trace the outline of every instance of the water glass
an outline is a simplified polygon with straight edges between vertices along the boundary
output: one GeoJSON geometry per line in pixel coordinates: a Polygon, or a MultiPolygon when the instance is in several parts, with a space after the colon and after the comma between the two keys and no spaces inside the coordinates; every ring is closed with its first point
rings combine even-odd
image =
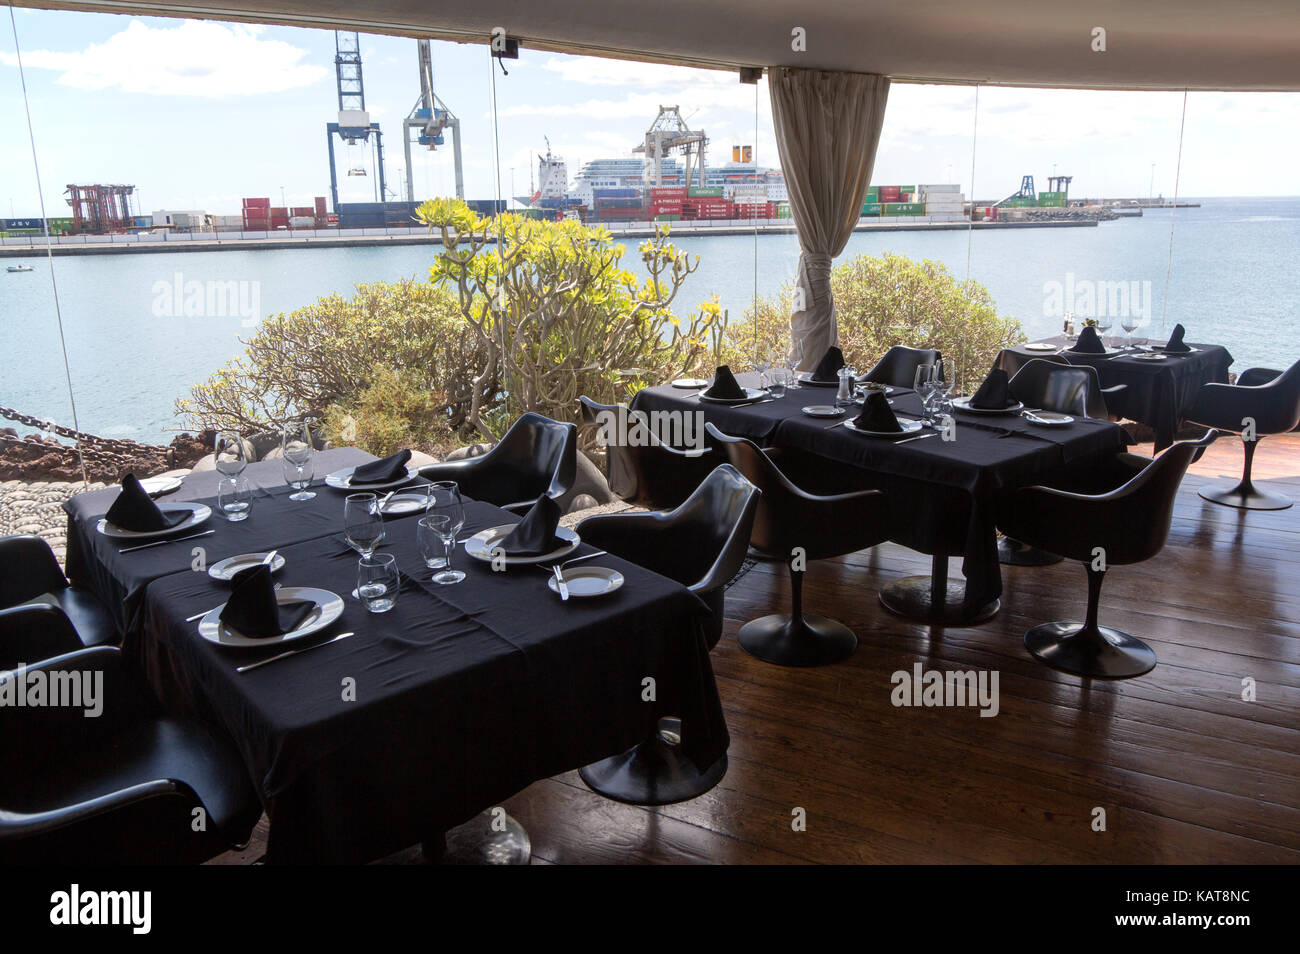
{"type": "Polygon", "coordinates": [[[370,613],[383,613],[392,609],[397,600],[400,583],[400,576],[397,568],[395,555],[390,554],[363,555],[358,564],[357,596],[370,613]]]}
{"type": "Polygon", "coordinates": [[[442,514],[422,517],[417,523],[417,545],[426,566],[433,570],[450,569],[450,554],[454,546],[454,535],[450,529],[451,518],[442,514]],[[451,547],[448,546],[447,537],[452,537],[451,547]]]}
{"type": "Polygon", "coordinates": [[[241,436],[233,430],[219,431],[214,440],[215,468],[219,473],[231,478],[241,474],[247,465],[247,458],[245,444],[241,436]]]}
{"type": "Polygon", "coordinates": [[[251,486],[246,478],[237,475],[220,482],[217,493],[217,509],[230,522],[237,522],[247,519],[251,512],[253,497],[251,486]]]}
{"type": "Polygon", "coordinates": [[[315,452],[309,424],[304,422],[299,424],[288,424],[282,429],[281,448],[284,474],[286,481],[296,492],[290,495],[289,500],[302,501],[313,499],[317,494],[308,490],[312,477],[311,463],[315,452]]]}
{"type": "Polygon", "coordinates": [[[382,517],[378,509],[378,497],[372,493],[349,494],[345,501],[344,517],[346,541],[364,557],[370,557],[385,535],[385,529],[382,517]]]}
{"type": "Polygon", "coordinates": [[[768,390],[772,398],[784,398],[789,378],[789,373],[785,368],[774,367],[770,372],[770,377],[771,381],[768,390]]]}

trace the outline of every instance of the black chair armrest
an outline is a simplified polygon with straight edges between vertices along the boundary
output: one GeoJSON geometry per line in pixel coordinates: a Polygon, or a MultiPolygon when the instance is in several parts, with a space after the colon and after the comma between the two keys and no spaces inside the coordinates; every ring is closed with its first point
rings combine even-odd
{"type": "Polygon", "coordinates": [[[1109,387],[1100,389],[1100,393],[1104,395],[1113,395],[1118,394],[1127,390],[1127,384],[1120,384],[1109,387]]]}
{"type": "Polygon", "coordinates": [[[44,539],[33,534],[0,537],[0,607],[12,606],[42,594],[66,587],[68,583],[49,546],[44,539]]]}
{"type": "Polygon", "coordinates": [[[161,797],[186,794],[197,801],[187,787],[171,779],[158,779],[133,785],[95,798],[37,813],[20,813],[0,811],[0,846],[8,841],[34,837],[86,822],[107,814],[123,810],[140,803],[161,797]]]}
{"type": "Polygon", "coordinates": [[[89,736],[110,740],[123,728],[157,713],[151,693],[124,664],[121,651],[115,647],[100,646],[80,650],[26,665],[24,676],[30,678],[35,673],[81,672],[91,682],[82,684],[97,694],[95,699],[83,698],[84,706],[0,707],[0,764],[23,764],[13,759],[46,757],[61,744],[59,740],[74,736],[84,740],[89,736]],[[91,701],[102,709],[97,716],[87,717],[91,701]]]}
{"type": "Polygon", "coordinates": [[[1251,368],[1244,371],[1239,375],[1235,387],[1257,387],[1269,383],[1281,375],[1284,371],[1268,368],[1251,368]]]}
{"type": "Polygon", "coordinates": [[[9,670],[21,665],[28,665],[62,655],[79,651],[84,647],[72,623],[61,609],[47,604],[36,603],[0,610],[0,670],[9,670]]]}

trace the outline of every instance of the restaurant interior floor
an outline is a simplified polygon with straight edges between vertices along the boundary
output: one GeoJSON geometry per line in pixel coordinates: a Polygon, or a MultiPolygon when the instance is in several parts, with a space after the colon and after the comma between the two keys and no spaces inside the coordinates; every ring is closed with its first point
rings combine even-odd
{"type": "MultiPolygon", "coordinates": [[[[536,783],[503,804],[531,835],[534,863],[1296,863],[1300,856],[1300,509],[1244,512],[1204,502],[1195,489],[1240,477],[1241,442],[1226,436],[1189,472],[1180,490],[1168,545],[1156,559],[1108,573],[1100,621],[1138,635],[1155,649],[1160,663],[1147,677],[1090,685],[1036,663],[1021,645],[1025,629],[1050,619],[1081,618],[1087,589],[1081,567],[1068,563],[1041,568],[1004,567],[1003,609],[986,625],[944,631],[892,617],[877,602],[879,588],[901,576],[928,572],[928,558],[892,544],[811,565],[805,589],[806,606],[845,621],[859,636],[859,649],[846,663],[806,671],[761,663],[738,648],[735,633],[746,620],[788,609],[789,588],[784,567],[761,563],[728,591],[726,631],[712,658],[732,737],[729,772],[718,787],[696,800],[652,809],[614,803],[586,789],[575,771],[536,783]],[[891,675],[919,663],[927,670],[998,670],[1000,711],[986,719],[974,708],[895,708],[891,675]],[[791,830],[796,807],[806,810],[806,831],[791,830]],[[1255,682],[1256,701],[1242,701],[1244,678],[1255,682]],[[1105,831],[1093,830],[1097,807],[1105,810],[1105,831]]],[[[1263,440],[1254,466],[1257,482],[1300,500],[1300,434],[1263,440]]],[[[265,854],[265,817],[246,851],[220,856],[215,863],[248,864],[265,854]]],[[[417,864],[415,847],[384,860],[417,864]]]]}

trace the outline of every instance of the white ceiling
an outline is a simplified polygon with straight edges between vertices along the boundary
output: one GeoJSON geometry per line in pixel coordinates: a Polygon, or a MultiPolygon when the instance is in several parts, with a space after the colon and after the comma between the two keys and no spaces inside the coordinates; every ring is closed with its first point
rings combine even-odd
{"type": "Polygon", "coordinates": [[[253,21],[482,42],[499,25],[526,47],[711,67],[792,66],[884,73],[897,80],[1135,89],[1300,90],[1300,0],[840,0],[381,0],[84,0],[14,0],[17,6],[253,21]],[[792,51],[790,34],[796,26],[806,30],[807,52],[792,51]],[[1107,52],[1092,51],[1093,28],[1105,28],[1107,52]]]}

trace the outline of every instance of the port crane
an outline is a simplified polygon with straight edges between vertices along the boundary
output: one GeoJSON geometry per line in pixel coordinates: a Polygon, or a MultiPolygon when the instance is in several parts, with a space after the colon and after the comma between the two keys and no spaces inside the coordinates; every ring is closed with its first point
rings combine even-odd
{"type": "MultiPolygon", "coordinates": [[[[1038,198],[1035,188],[1034,176],[1030,175],[1023,175],[1021,189],[995,204],[999,207],[1012,200],[1022,198],[1034,200],[1038,198]]],[[[1069,185],[1072,181],[1073,176],[1052,176],[1048,178],[1049,186],[1049,191],[1068,194],[1069,185]]]]}
{"type": "MultiPolygon", "coordinates": [[[[371,121],[365,103],[361,56],[358,32],[336,31],[336,72],[338,96],[338,122],[327,123],[327,141],[330,171],[330,191],[334,209],[338,211],[339,204],[337,172],[334,140],[336,135],[350,146],[360,142],[369,144],[373,134],[376,157],[378,201],[385,201],[387,194],[383,157],[382,136],[379,124],[371,121]]],[[[366,175],[364,167],[349,166],[348,175],[366,175]]]]}
{"type": "Polygon", "coordinates": [[[680,152],[684,157],[684,183],[687,188],[691,186],[693,158],[698,153],[698,178],[700,187],[705,187],[705,154],[708,138],[703,131],[690,129],[677,106],[666,106],[660,105],[658,114],[646,133],[644,142],[634,147],[633,152],[645,154],[647,159],[645,178],[647,188],[661,188],[663,184],[662,162],[664,158],[674,152],[680,152]]]}
{"type": "Polygon", "coordinates": [[[403,123],[403,134],[406,169],[406,201],[414,201],[411,149],[413,134],[416,142],[431,151],[444,144],[444,130],[449,130],[453,137],[455,192],[457,198],[464,199],[461,133],[459,120],[446,106],[436,94],[434,88],[430,40],[417,40],[418,47],[420,86],[420,98],[403,123]]]}

